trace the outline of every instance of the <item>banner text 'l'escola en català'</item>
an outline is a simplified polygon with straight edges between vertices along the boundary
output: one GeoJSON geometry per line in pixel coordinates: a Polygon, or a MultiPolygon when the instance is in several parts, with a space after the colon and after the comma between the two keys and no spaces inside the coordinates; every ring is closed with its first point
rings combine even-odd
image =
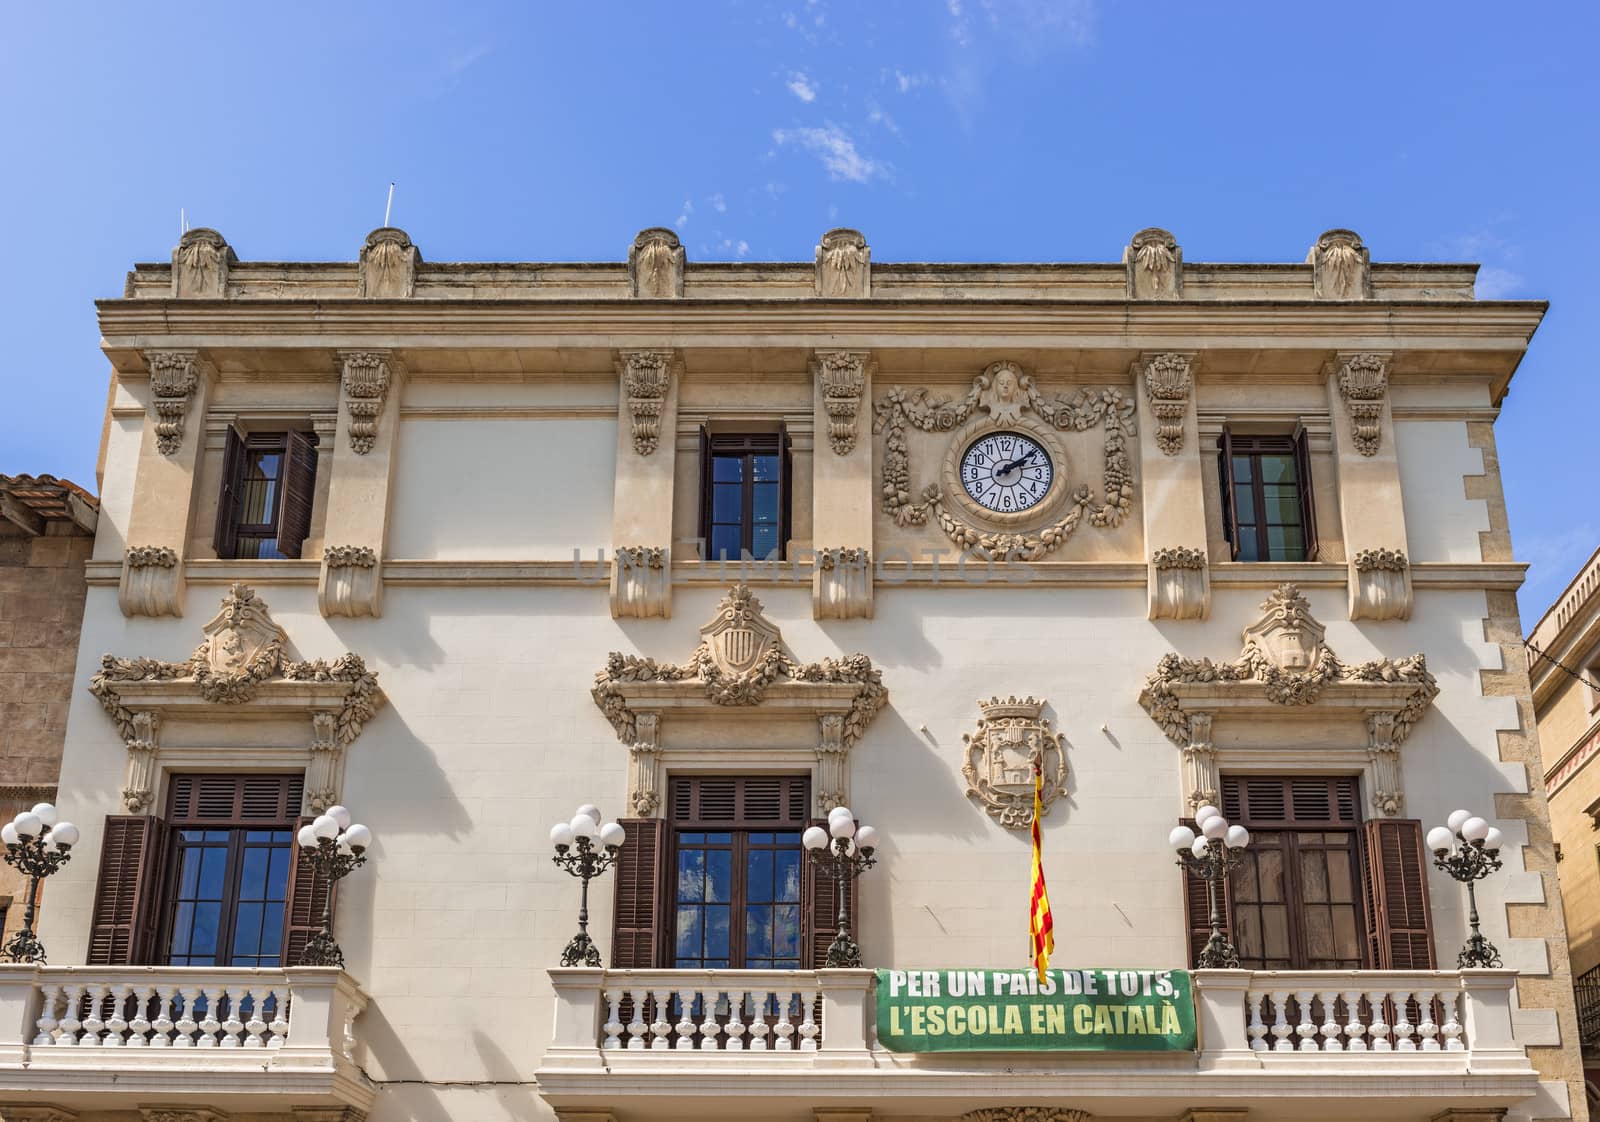
{"type": "Polygon", "coordinates": [[[1042,981],[1034,971],[970,970],[901,970],[876,970],[877,1037],[882,1048],[904,1052],[973,1051],[1193,1051],[1196,1047],[1195,1016],[1189,972],[1172,970],[1047,969],[1042,981]]]}

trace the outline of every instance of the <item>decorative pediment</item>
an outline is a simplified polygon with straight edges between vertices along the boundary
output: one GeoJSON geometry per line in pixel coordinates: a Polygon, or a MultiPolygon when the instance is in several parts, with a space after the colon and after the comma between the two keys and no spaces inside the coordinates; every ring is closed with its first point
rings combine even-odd
{"type": "Polygon", "coordinates": [[[1309,603],[1293,584],[1283,584],[1263,603],[1261,619],[1244,629],[1244,648],[1238,659],[1228,662],[1184,658],[1169,652],[1147,679],[1138,701],[1174,743],[1185,749],[1187,795],[1192,804],[1215,800],[1217,750],[1212,738],[1213,719],[1223,715],[1273,717],[1295,707],[1314,709],[1316,716],[1357,721],[1374,769],[1372,797],[1382,814],[1399,814],[1403,805],[1396,753],[1439,692],[1422,653],[1399,659],[1382,658],[1348,666],[1325,643],[1325,628],[1311,615],[1309,603]]]}
{"type": "Polygon", "coordinates": [[[826,810],[845,801],[845,756],[888,699],[880,673],[862,653],[805,664],[794,658],[748,586],[739,583],[719,602],[715,616],[701,629],[701,642],[686,662],[679,664],[615,652],[609,654],[605,668],[596,674],[592,697],[634,757],[630,775],[630,800],[634,814],[651,815],[660,805],[662,775],[659,766],[661,717],[668,712],[702,718],[728,717],[757,707],[768,717],[801,715],[817,721],[817,735],[808,752],[815,752],[820,765],[817,798],[826,810]]]}
{"type": "MultiPolygon", "coordinates": [[[[271,619],[267,604],[244,584],[234,583],[224,598],[218,614],[202,628],[205,638],[186,661],[169,662],[147,657],[127,658],[106,654],[89,687],[118,728],[130,752],[129,778],[123,796],[131,813],[147,809],[153,794],[160,722],[176,718],[232,722],[242,715],[300,714],[309,721],[314,765],[320,752],[336,755],[355,739],[385,699],[374,674],[357,654],[347,653],[335,659],[299,661],[287,657],[285,632],[271,619]]],[[[330,759],[326,768],[313,767],[307,777],[308,799],[313,810],[335,802],[339,759],[330,759]]]]}

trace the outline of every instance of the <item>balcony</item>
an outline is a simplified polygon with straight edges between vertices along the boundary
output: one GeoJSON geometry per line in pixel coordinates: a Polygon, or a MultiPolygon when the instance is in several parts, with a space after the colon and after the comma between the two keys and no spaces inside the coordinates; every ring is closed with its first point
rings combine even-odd
{"type": "Polygon", "coordinates": [[[1294,1099],[1297,1118],[1349,1120],[1354,1101],[1368,1117],[1425,1117],[1448,1108],[1511,1108],[1538,1092],[1537,1076],[1510,1029],[1514,971],[1476,970],[1417,973],[1197,971],[1192,974],[1198,1043],[1196,1052],[1035,1052],[910,1054],[875,1045],[874,975],[869,971],[622,971],[551,969],[557,999],[553,1040],[536,1073],[543,1098],[561,1111],[609,1110],[621,1118],[663,1119],[720,1116],[799,1122],[818,1106],[870,1108],[875,1114],[949,1117],[995,1105],[1061,1105],[1104,1117],[1177,1114],[1190,1107],[1243,1107],[1273,1098],[1294,1099]]]}
{"type": "Polygon", "coordinates": [[[0,1106],[46,1102],[77,1111],[132,1110],[141,1106],[203,1106],[226,1112],[283,1112],[284,1105],[370,1108],[374,1094],[355,1064],[353,1024],[368,1000],[348,975],[335,968],[253,969],[166,967],[62,967],[0,964],[0,1106]]]}

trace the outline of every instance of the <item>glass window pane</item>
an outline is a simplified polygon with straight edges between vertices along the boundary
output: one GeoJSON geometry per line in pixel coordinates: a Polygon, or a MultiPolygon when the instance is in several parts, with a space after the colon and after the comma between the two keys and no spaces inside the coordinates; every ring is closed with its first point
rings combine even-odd
{"type": "Polygon", "coordinates": [[[730,954],[730,942],[729,925],[731,908],[724,906],[705,908],[705,940],[704,953],[707,958],[727,959],[730,954]]]}
{"type": "MultiPolygon", "coordinates": [[[[747,883],[747,899],[753,904],[763,904],[771,902],[773,898],[774,868],[774,853],[767,849],[752,849],[748,856],[747,883]]],[[[752,844],[756,844],[753,837],[752,844]]]]}
{"type": "Polygon", "coordinates": [[[798,850],[779,851],[775,856],[775,879],[774,900],[794,903],[800,901],[801,855],[798,850]]]}
{"type": "Polygon", "coordinates": [[[706,840],[709,844],[718,845],[730,845],[732,842],[732,832],[711,832],[706,835],[706,840]]]}
{"type": "Polygon", "coordinates": [[[1233,460],[1233,474],[1236,482],[1249,482],[1254,480],[1251,457],[1247,455],[1234,455],[1233,460]]]}
{"type": "Polygon", "coordinates": [[[262,965],[278,965],[281,952],[281,942],[283,919],[283,903],[270,903],[264,907],[262,934],[260,946],[260,952],[263,957],[272,961],[264,961],[262,965]]]}
{"type": "Polygon", "coordinates": [[[1350,903],[1354,900],[1351,868],[1348,854],[1344,852],[1333,852],[1328,855],[1329,899],[1337,903],[1350,903]]]}
{"type": "MultiPolygon", "coordinates": [[[[181,850],[178,895],[178,899],[193,899],[198,888],[200,864],[205,850],[195,847],[186,847],[181,850]]],[[[186,839],[195,832],[186,830],[185,835],[186,839]]]]}
{"type": "Polygon", "coordinates": [[[718,455],[713,458],[713,482],[740,482],[743,477],[743,457],[739,455],[718,455]]]}
{"type": "Polygon", "coordinates": [[[171,955],[175,958],[187,956],[190,944],[191,929],[193,922],[193,905],[188,903],[178,903],[175,913],[171,944],[171,955]]]}
{"type": "Polygon", "coordinates": [[[1290,454],[1261,454],[1260,459],[1261,479],[1266,483],[1295,483],[1297,479],[1294,456],[1290,454]]]}
{"type": "Polygon", "coordinates": [[[772,955],[772,915],[773,909],[769,906],[754,906],[747,909],[745,924],[746,954],[748,959],[770,959],[772,955]]]}
{"type": "Polygon", "coordinates": [[[208,847],[203,852],[198,888],[196,894],[197,898],[208,900],[223,900],[225,888],[225,874],[227,854],[225,849],[208,847]]]}
{"type": "Polygon", "coordinates": [[[753,521],[757,523],[776,523],[779,519],[779,502],[780,492],[777,483],[757,483],[753,489],[753,521]]]}
{"type": "Polygon", "coordinates": [[[1308,903],[1324,903],[1328,901],[1329,895],[1326,855],[1321,850],[1301,851],[1300,859],[1303,900],[1308,903]]]}
{"type": "Polygon", "coordinates": [[[1327,908],[1314,906],[1305,909],[1302,913],[1308,968],[1326,968],[1331,965],[1335,955],[1332,921],[1327,908]]]}
{"type": "Polygon", "coordinates": [[[1299,526],[1302,520],[1301,514],[1300,497],[1296,487],[1285,485],[1265,485],[1264,492],[1266,522],[1270,525],[1299,526]]]}
{"type": "Polygon", "coordinates": [[[262,900],[265,895],[267,870],[270,860],[270,850],[257,846],[249,846],[244,851],[238,897],[242,900],[262,900]]]}
{"type": "Polygon", "coordinates": [[[1236,945],[1241,958],[1245,960],[1260,960],[1263,956],[1260,913],[1258,908],[1251,906],[1235,909],[1234,920],[1236,945]]]}
{"type": "Polygon", "coordinates": [[[702,943],[702,925],[701,908],[690,906],[680,906],[677,913],[675,952],[678,958],[697,958],[701,955],[702,943]]]}
{"type": "Polygon", "coordinates": [[[789,959],[798,962],[800,947],[801,917],[799,905],[789,904],[773,908],[773,953],[776,958],[789,959]]]}
{"type": "Polygon", "coordinates": [[[705,852],[698,850],[680,850],[679,857],[678,886],[678,900],[682,902],[699,902],[704,899],[705,865],[705,852]]]}
{"type": "Polygon", "coordinates": [[[753,478],[757,481],[777,481],[779,477],[779,458],[775,455],[754,455],[752,459],[753,465],[753,478]]]}
{"type": "Polygon", "coordinates": [[[1303,532],[1297,527],[1287,527],[1267,526],[1268,559],[1280,561],[1297,561],[1304,560],[1305,549],[1303,532]]]}
{"type": "Polygon", "coordinates": [[[1353,907],[1345,906],[1332,909],[1335,950],[1340,960],[1354,966],[1359,966],[1361,961],[1361,938],[1357,931],[1353,907]]]}
{"type": "Polygon", "coordinates": [[[712,530],[710,555],[713,560],[725,558],[736,561],[741,555],[741,535],[739,526],[714,526],[712,530]]]}
{"type": "Polygon", "coordinates": [[[1243,561],[1257,561],[1261,560],[1258,541],[1254,527],[1242,529],[1238,542],[1238,560],[1243,561]]]}
{"type": "Polygon", "coordinates": [[[1235,523],[1240,525],[1253,524],[1257,521],[1253,493],[1251,487],[1246,484],[1234,486],[1234,515],[1235,523]]]}
{"type": "Polygon", "coordinates": [[[778,526],[774,524],[761,524],[753,527],[751,555],[757,559],[766,560],[778,551],[778,526]]]}
{"type": "Polygon", "coordinates": [[[264,909],[260,903],[241,903],[235,921],[235,930],[233,942],[233,954],[238,955],[254,955],[258,952],[264,909]]]}
{"type": "Polygon", "coordinates": [[[732,899],[732,852],[725,850],[712,850],[705,853],[706,881],[706,891],[705,898],[708,903],[726,903],[732,899]]]}
{"type": "Polygon", "coordinates": [[[713,486],[712,520],[715,523],[739,523],[742,517],[742,500],[743,488],[741,484],[733,483],[718,483],[713,486]]]}
{"type": "Polygon", "coordinates": [[[1260,899],[1265,902],[1276,903],[1285,899],[1283,886],[1284,874],[1282,852],[1277,850],[1262,850],[1257,853],[1257,866],[1259,873],[1259,883],[1260,899]]]}
{"type": "Polygon", "coordinates": [[[1262,916],[1265,956],[1270,959],[1288,959],[1290,954],[1290,946],[1287,909],[1281,905],[1270,905],[1262,908],[1262,916]]]}
{"type": "Polygon", "coordinates": [[[203,956],[208,961],[214,960],[218,942],[218,934],[221,907],[220,903],[202,903],[194,906],[193,914],[194,918],[189,950],[191,963],[197,963],[201,960],[196,956],[203,956]]]}

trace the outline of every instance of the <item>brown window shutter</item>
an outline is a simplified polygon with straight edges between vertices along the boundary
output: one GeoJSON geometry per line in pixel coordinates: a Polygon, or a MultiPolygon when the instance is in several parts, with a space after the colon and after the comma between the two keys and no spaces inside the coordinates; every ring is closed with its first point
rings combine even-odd
{"type": "Polygon", "coordinates": [[[1427,890],[1427,858],[1420,820],[1386,819],[1371,820],[1365,824],[1368,933],[1372,964],[1375,969],[1430,970],[1435,968],[1433,930],[1427,890]]]}
{"type": "MultiPolygon", "coordinates": [[[[324,905],[331,892],[336,905],[336,885],[330,885],[326,877],[303,855],[297,838],[293,845],[291,866],[287,889],[287,901],[284,915],[283,966],[298,966],[307,943],[321,928],[324,905]]],[[[308,816],[297,820],[294,827],[297,834],[300,827],[310,824],[314,819],[308,816]]]]}
{"type": "Polygon", "coordinates": [[[702,542],[700,550],[700,560],[707,560],[711,558],[711,508],[713,489],[711,438],[707,426],[702,425],[699,430],[700,497],[698,527],[702,542]]]}
{"type": "Polygon", "coordinates": [[[287,557],[299,559],[303,544],[310,530],[317,462],[317,452],[312,436],[292,429],[286,435],[286,449],[278,526],[277,549],[287,557]]]}
{"type": "Polygon", "coordinates": [[[1299,482],[1300,499],[1305,545],[1305,560],[1310,561],[1318,559],[1319,543],[1309,453],[1308,434],[1302,426],[1295,434],[1295,449],[1296,469],[1299,482]]]}
{"type": "Polygon", "coordinates": [[[97,889],[91,920],[87,965],[146,965],[156,963],[156,932],[160,925],[161,882],[165,871],[168,828],[164,820],[150,816],[107,816],[102,844],[97,889]]]}
{"type": "Polygon", "coordinates": [[[217,507],[213,539],[213,546],[218,559],[234,559],[237,550],[238,504],[238,490],[243,469],[245,448],[243,439],[233,426],[229,425],[225,431],[221,485],[217,507]]]}
{"type": "Polygon", "coordinates": [[[644,969],[659,966],[662,918],[667,912],[663,867],[667,825],[664,819],[625,819],[620,822],[626,832],[626,842],[620,849],[615,867],[614,904],[610,966],[616,969],[644,969]]]}
{"type": "Polygon", "coordinates": [[[1240,549],[1239,534],[1234,515],[1234,491],[1235,481],[1233,467],[1233,442],[1230,430],[1224,428],[1220,438],[1219,471],[1222,522],[1225,536],[1230,548],[1230,559],[1237,561],[1240,549]]]}
{"type": "Polygon", "coordinates": [[[791,457],[791,441],[786,425],[781,425],[779,432],[780,522],[779,533],[779,558],[785,560],[789,559],[789,541],[793,532],[792,505],[792,491],[793,487],[791,457]]]}
{"type": "MultiPolygon", "coordinates": [[[[831,864],[821,863],[808,856],[803,860],[804,949],[809,951],[810,960],[802,965],[808,969],[825,969],[828,949],[838,931],[839,886],[831,871],[831,864]]],[[[848,893],[847,900],[848,929],[853,938],[857,934],[860,912],[857,893],[857,886],[843,886],[848,893]]],[[[827,820],[819,819],[809,823],[827,829],[827,820]]]]}

